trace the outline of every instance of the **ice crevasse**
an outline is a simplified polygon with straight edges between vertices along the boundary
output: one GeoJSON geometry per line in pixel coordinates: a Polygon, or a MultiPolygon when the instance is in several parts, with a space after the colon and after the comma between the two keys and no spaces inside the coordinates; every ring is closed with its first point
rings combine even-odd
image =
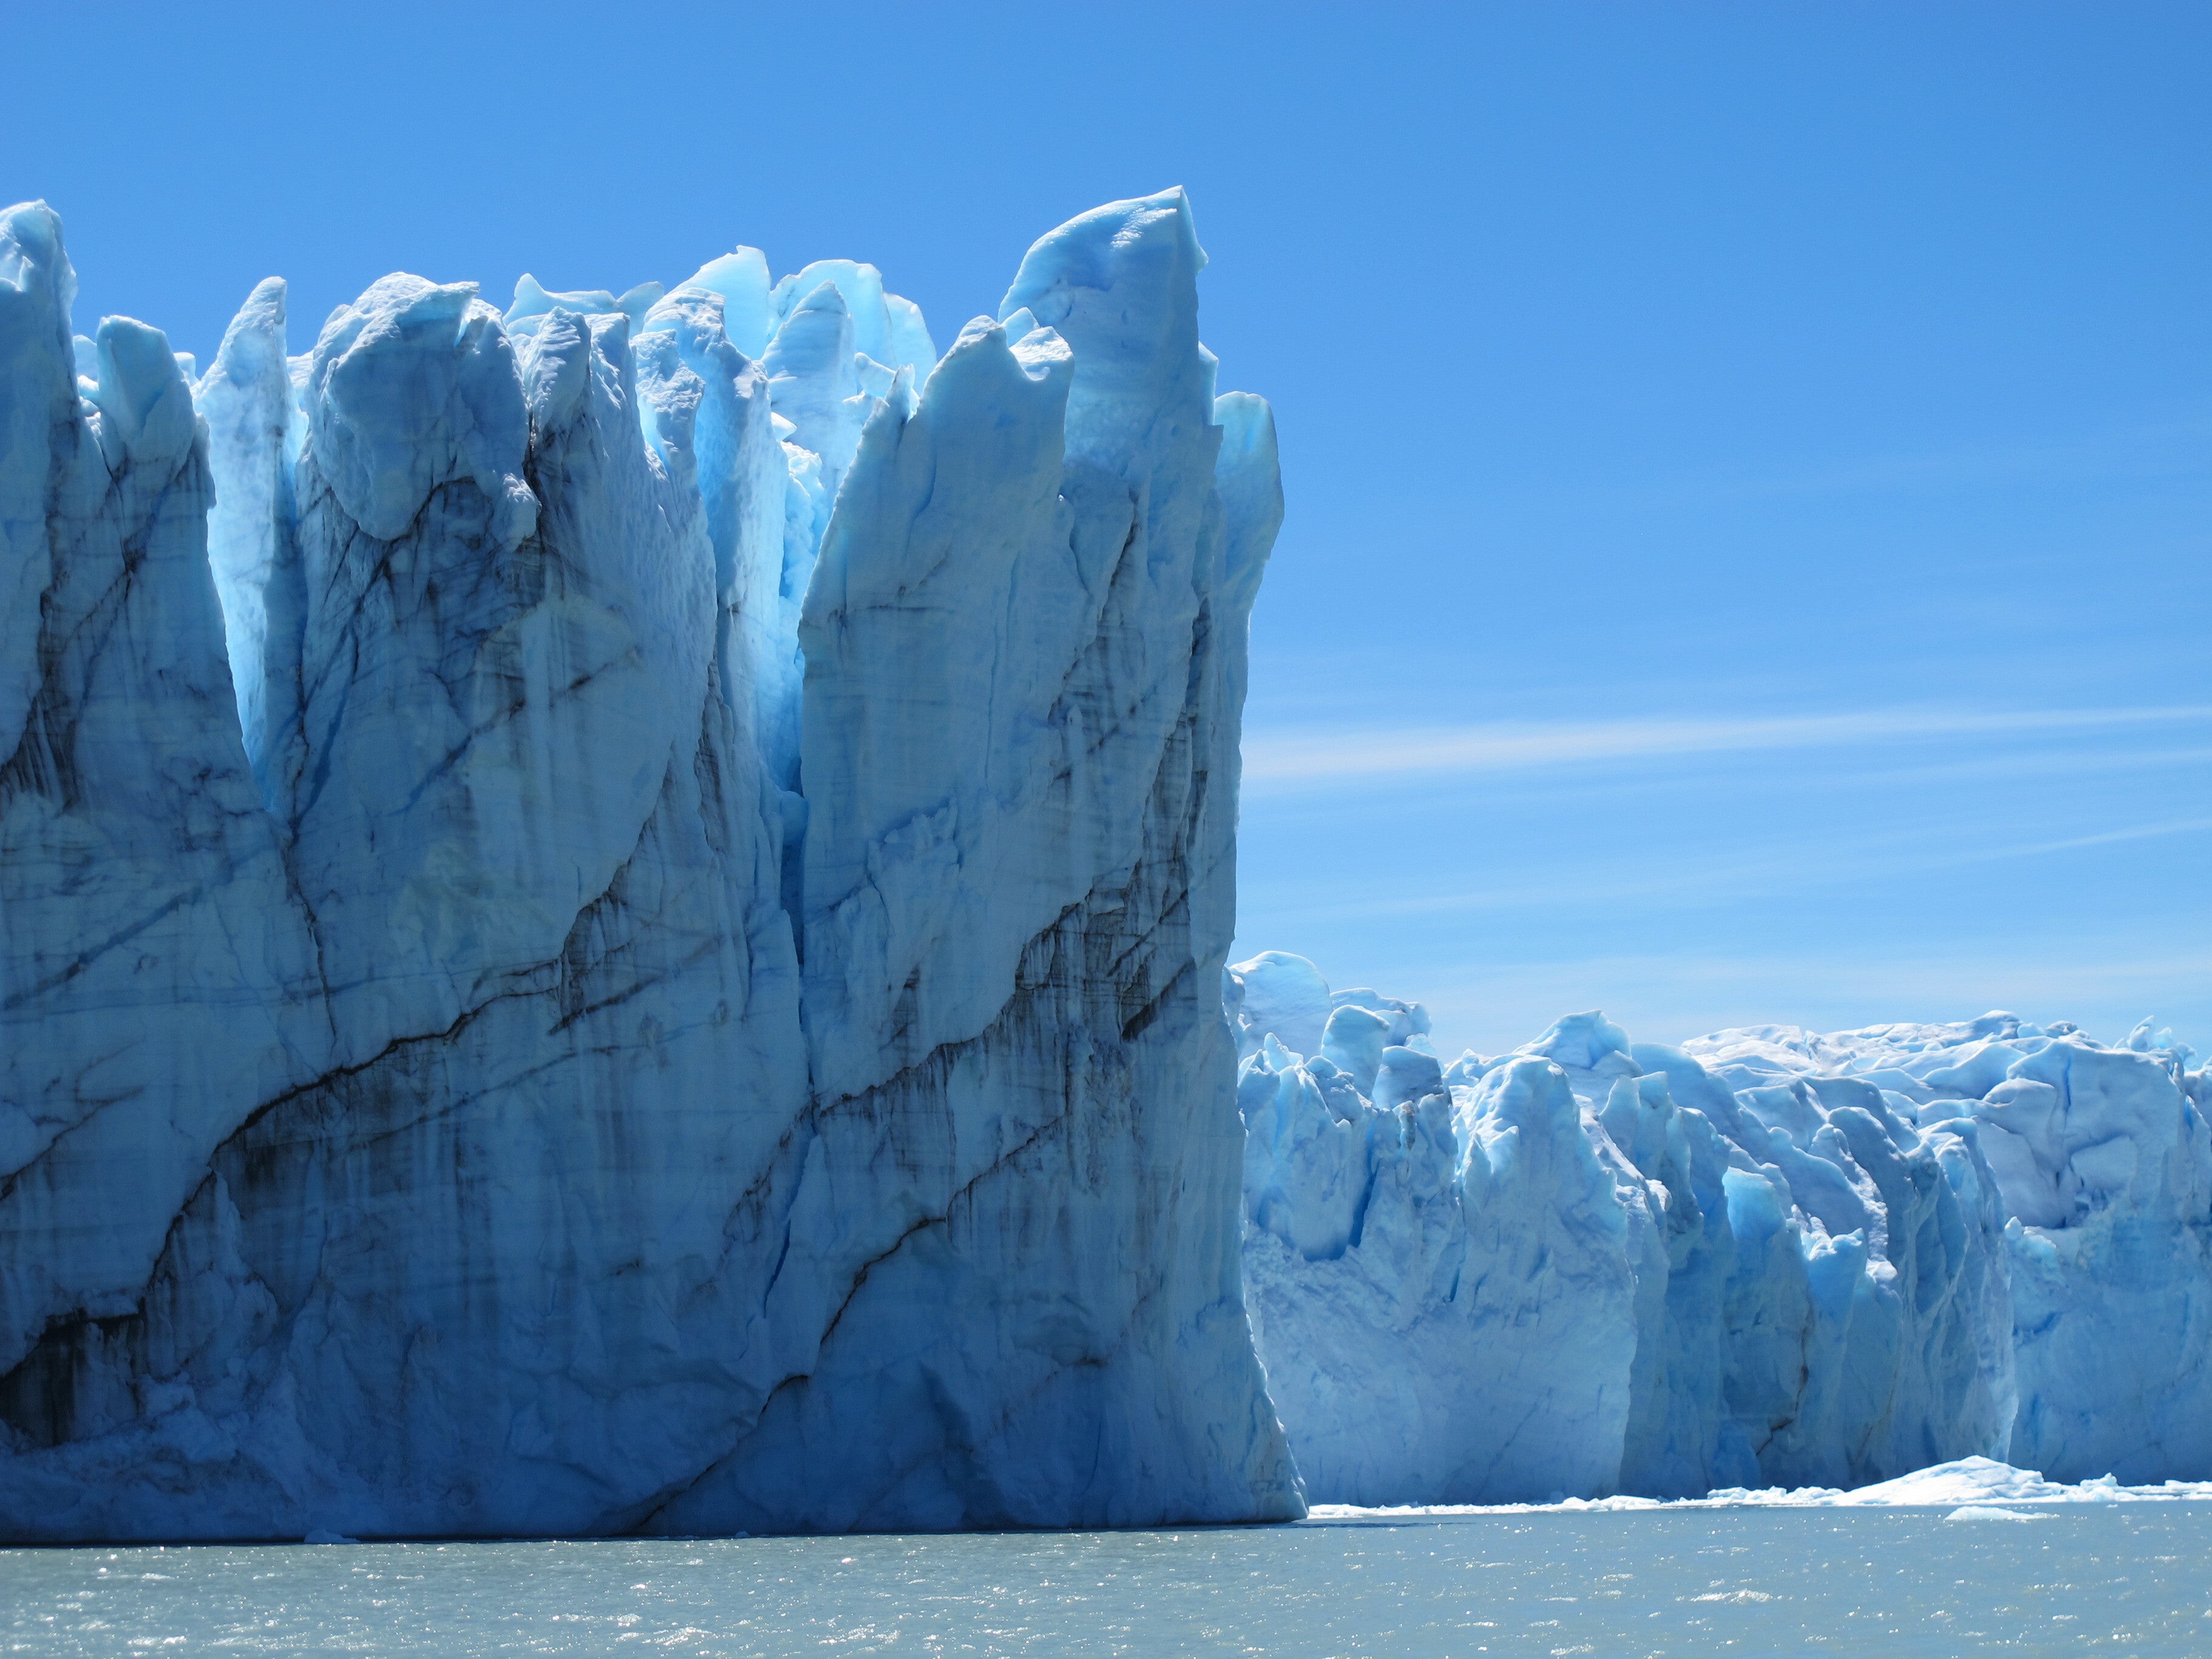
{"type": "Polygon", "coordinates": [[[1231,934],[1235,781],[1246,617],[1281,510],[1267,405],[1216,388],[1195,319],[1200,246],[1174,191],[1086,213],[1031,248],[1000,307],[938,352],[919,313],[866,264],[826,261],[776,282],[744,248],[672,288],[557,294],[526,277],[504,314],[467,284],[386,276],[288,356],[283,284],[256,289],[203,376],[152,327],[115,317],[76,337],[60,221],[41,204],[0,217],[0,1535],[42,1540],[1112,1524],[1286,1517],[1301,1500],[1240,1301],[1235,1051],[1216,994],[1231,934]]]}
{"type": "Polygon", "coordinates": [[[1960,1459],[1991,1458],[2067,1481],[2212,1478],[2212,1077],[2148,1022],[2117,1047],[2001,1013],[1950,1025],[1890,1025],[1823,1036],[1786,1026],[1724,1031],[1676,1046],[1638,1043],[1597,1012],[1570,1016],[1510,1054],[1439,1060],[1422,1006],[1363,988],[1334,992],[1306,958],[1267,951],[1229,970],[1224,999],[1243,1051],[1246,1297],[1270,1389],[1312,1501],[1357,1504],[1518,1503],[1622,1492],[1677,1498],[1727,1488],[1861,1487],[1960,1459]]]}

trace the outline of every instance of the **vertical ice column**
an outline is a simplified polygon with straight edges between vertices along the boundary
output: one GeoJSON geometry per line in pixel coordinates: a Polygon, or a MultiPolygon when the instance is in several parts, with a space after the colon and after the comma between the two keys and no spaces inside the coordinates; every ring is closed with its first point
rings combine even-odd
{"type": "Polygon", "coordinates": [[[1729,1340],[1725,1290],[1735,1259],[1724,1205],[1728,1146],[1705,1112],[1680,1108],[1667,1074],[1611,1076],[1596,1114],[1629,1206],[1646,1218],[1638,1273],[1637,1343],[1622,1453],[1621,1489],[1655,1496],[1685,1497],[1756,1479],[1748,1446],[1731,1431],[1725,1393],[1729,1340]]]}
{"type": "MultiPolygon", "coordinates": [[[[200,1197],[173,1225],[139,1302],[155,1310],[118,1382],[158,1378],[191,1407],[175,1431],[137,1422],[76,1448],[48,1486],[77,1495],[40,1526],[48,1535],[586,1531],[628,1527],[690,1480],[766,1397],[762,1299],[776,1263],[732,1235],[732,1206],[766,1177],[805,1095],[794,964],[750,733],[714,690],[715,567],[699,465],[737,444],[738,387],[711,387],[667,339],[634,357],[623,309],[549,307],[509,337],[466,290],[391,278],[326,329],[311,376],[297,536],[278,540],[307,599],[293,665],[303,714],[273,754],[293,862],[313,896],[339,1061],[292,1085],[196,1158],[200,1197]]],[[[690,343],[715,368],[711,317],[690,343]]]]}
{"type": "MultiPolygon", "coordinates": [[[[1269,1034],[1244,1066],[1240,1089],[1248,1130],[1246,1290],[1272,1392],[1310,1499],[1355,1503],[1540,1501],[1556,1493],[1601,1494],[1618,1486],[1638,1339],[1639,1236],[1650,1228],[1585,1131],[1560,1067],[1530,1055],[1447,1086],[1432,1059],[1399,1045],[1381,1051],[1395,1103],[1386,1108],[1360,1093],[1358,1075],[1323,1054],[1303,1060],[1269,1034]]],[[[1367,1011],[1340,1006],[1328,1030],[1348,1036],[1367,1011]]]]}
{"type": "Polygon", "coordinates": [[[2185,1073],[2186,1054],[2106,1048],[2069,1035],[2014,1061],[1972,1109],[2017,1215],[2008,1232],[2016,1316],[2021,1401],[2008,1458],[2065,1481],[2116,1473],[2123,1481],[2212,1478],[2212,1132],[2203,1117],[2205,1072],[2185,1073]]]}
{"type": "Polygon", "coordinates": [[[300,713],[271,757],[272,789],[294,839],[293,859],[336,992],[364,1007],[345,1022],[357,1051],[371,1054],[392,1037],[442,1029],[497,999],[547,988],[577,916],[617,879],[661,796],[669,767],[696,744],[716,632],[716,574],[694,468],[679,488],[646,450],[623,313],[552,310],[522,331],[527,364],[474,288],[390,276],[327,324],[307,371],[307,432],[297,470],[296,578],[304,598],[295,663],[300,713]]]}
{"type": "MultiPolygon", "coordinates": [[[[138,1414],[133,1373],[144,1354],[143,1287],[177,1215],[204,1182],[210,1149],[257,1106],[322,1062],[307,941],[246,764],[206,557],[207,457],[188,386],[161,332],[124,318],[106,319],[88,354],[96,380],[76,379],[68,312],[74,287],[57,217],[40,203],[0,214],[0,1413],[15,1445],[31,1450],[99,1432],[138,1414]]],[[[0,1481],[33,1507],[47,1500],[11,1479],[0,1481]]],[[[20,1504],[0,1524],[26,1525],[20,1504]]]]}
{"type": "Polygon", "coordinates": [[[757,250],[742,247],[702,269],[692,282],[720,294],[749,337],[758,337],[783,458],[781,565],[763,567],[773,585],[750,605],[750,634],[757,639],[752,703],[762,750],[774,782],[784,838],[784,899],[795,928],[803,929],[800,884],[808,805],[800,777],[800,714],[804,668],[797,639],[801,607],[839,491],[870,414],[885,397],[897,396],[902,414],[911,412],[914,393],[937,359],[918,307],[885,289],[876,266],[848,260],[818,261],[767,288],[765,261],[757,250]]]}
{"type": "Polygon", "coordinates": [[[853,322],[852,349],[870,361],[860,368],[864,376],[880,375],[883,383],[867,388],[879,396],[896,370],[905,368],[919,386],[939,358],[921,311],[914,303],[885,289],[880,271],[873,264],[844,259],[816,261],[777,282],[768,301],[779,325],[817,294],[823,283],[834,284],[853,322]]]}
{"type": "MultiPolygon", "coordinates": [[[[348,1129],[280,1165],[285,1202],[311,1208],[327,1188],[395,1171],[342,1217],[345,1265],[302,1310],[339,1334],[295,1366],[326,1450],[319,1500],[345,1531],[620,1528],[684,1483],[758,1407],[759,1299],[774,1258],[732,1248],[730,1207],[762,1176],[805,1096],[794,973],[751,733],[715,692],[717,560],[703,469],[737,465],[748,391],[699,316],[688,341],[653,327],[635,357],[625,312],[556,306],[505,338],[478,307],[416,284],[368,295],[359,338],[319,350],[301,500],[319,630],[352,689],[311,704],[303,778],[334,780],[299,798],[301,862],[354,884],[349,928],[370,994],[411,1021],[369,1068],[326,1092],[348,1129]],[[410,479],[410,510],[367,522],[383,506],[320,447],[326,421],[332,436],[445,471],[410,479]],[[398,357],[361,366],[366,387],[428,388],[428,407],[398,407],[355,440],[341,351],[398,357]],[[450,1002],[413,1000],[425,970],[450,1002]],[[532,495],[526,516],[510,485],[526,476],[532,495]]],[[[339,673],[312,663],[305,682],[335,685],[339,673]]]]}
{"type": "Polygon", "coordinates": [[[539,502],[523,477],[530,421],[509,340],[471,283],[438,287],[410,276],[387,276],[326,322],[307,369],[307,437],[297,470],[297,578],[304,599],[295,660],[286,665],[300,708],[265,766],[333,987],[368,1008],[341,1021],[353,1060],[365,1059],[396,1036],[445,1028],[509,986],[505,975],[552,957],[579,900],[605,885],[620,829],[591,820],[602,802],[635,823],[650,798],[647,780],[543,776],[544,763],[584,759],[550,731],[554,685],[616,669],[631,642],[583,626],[562,629],[562,574],[533,542],[539,502]],[[526,811],[517,792],[538,783],[556,785],[540,801],[526,811]]]}
{"type": "Polygon", "coordinates": [[[1954,1117],[1915,1118],[1912,1101],[1887,1086],[1905,1077],[1875,1064],[1863,1077],[1834,1074],[1770,1040],[1789,1027],[1697,1038],[1682,1050],[1638,1048],[1638,1060],[1704,1087],[1733,1085],[1733,1115],[1726,1129],[1740,1170],[1724,1175],[1737,1258],[1729,1286],[1732,1348],[1726,1393],[1735,1429],[1755,1450],[1761,1480],[1769,1484],[1858,1486],[1960,1455],[2003,1455],[2016,1405],[2013,1291],[2004,1245],[2005,1210],[1978,1133],[1954,1117]]]}
{"type": "Polygon", "coordinates": [[[1236,738],[1235,640],[1273,525],[1264,416],[1240,405],[1234,488],[1217,490],[1212,365],[1195,337],[1196,240],[1179,192],[1087,214],[1034,247],[1006,304],[1007,323],[971,323],[909,407],[896,386],[872,416],[839,497],[805,608],[805,1000],[815,1097],[774,1308],[779,1327],[819,1333],[753,1433],[659,1520],[665,1525],[921,1526],[1127,1523],[1291,1514],[1296,1492],[1243,1320],[1234,1228],[1238,1140],[1217,988],[1230,930],[1219,880],[1234,825],[1233,776],[1214,775],[1236,738]]]}
{"type": "Polygon", "coordinates": [[[775,779],[777,747],[795,750],[795,708],[796,686],[788,684],[796,608],[782,593],[787,459],[775,431],[769,379],[763,366],[738,349],[724,329],[726,304],[720,292],[694,283],[675,290],[652,308],[634,345],[649,417],[647,436],[665,465],[675,467],[681,454],[696,488],[713,554],[718,611],[714,656],[719,685],[757,761],[775,779]]]}
{"type": "Polygon", "coordinates": [[[217,490],[208,520],[209,560],[223,614],[227,646],[246,750],[259,777],[275,744],[270,729],[272,712],[280,732],[296,718],[297,633],[303,604],[293,538],[292,469],[300,428],[286,347],[286,286],[279,278],[260,283],[226,331],[215,362],[195,392],[195,402],[209,429],[210,466],[217,490]]]}
{"type": "Polygon", "coordinates": [[[765,351],[778,321],[765,255],[759,249],[740,245],[731,253],[719,256],[701,268],[683,287],[713,292],[722,301],[724,336],[733,349],[749,360],[758,360],[765,351]]]}
{"type": "Polygon", "coordinates": [[[1097,619],[1073,564],[1060,481],[1072,354],[1049,331],[1011,345],[1000,325],[978,319],[956,341],[910,420],[888,404],[872,423],[813,579],[799,637],[810,659],[805,766],[811,807],[805,895],[812,947],[806,978],[817,1089],[833,1097],[858,1091],[882,1075],[885,1038],[905,1037],[897,1063],[915,1063],[942,1042],[970,1037],[1001,1012],[1018,957],[1033,934],[1089,888],[1097,856],[1069,801],[1070,721],[1050,720],[1050,697],[1097,619]],[[1065,822],[1051,837],[1036,835],[1032,816],[1056,806],[1065,822]],[[937,962],[949,935],[961,947],[937,962]]]}

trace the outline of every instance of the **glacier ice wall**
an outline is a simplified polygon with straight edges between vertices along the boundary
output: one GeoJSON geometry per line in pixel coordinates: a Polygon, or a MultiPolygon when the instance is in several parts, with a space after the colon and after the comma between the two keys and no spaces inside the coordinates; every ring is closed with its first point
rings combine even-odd
{"type": "MultiPolygon", "coordinates": [[[[803,605],[804,998],[812,1097],[787,1153],[801,1170],[785,1226],[795,1243],[777,1291],[811,1301],[803,1328],[834,1335],[770,1406],[761,1427],[668,1511],[672,1518],[786,1512],[861,1400],[876,1435],[848,1456],[852,1480],[946,1523],[978,1513],[1042,1517],[1049,1492],[1177,1490],[1192,1514],[1249,1513],[1264,1483],[1279,1514],[1290,1477],[1244,1332],[1234,1204],[1242,1133],[1231,1092],[1234,1055],[1214,995],[1231,929],[1237,729],[1246,615],[1274,523],[1275,459],[1263,410],[1218,399],[1195,328],[1195,279],[1203,258],[1179,197],[1099,209],[1033,247],[1000,311],[965,328],[908,406],[905,366],[861,431],[803,605]],[[1234,1419],[1191,1401],[1243,1401],[1234,1419]],[[979,1494],[945,1490],[947,1464],[979,1494]],[[1038,1489],[1007,1491],[1013,1469],[1038,1489]]],[[[822,1523],[848,1524],[846,1494],[821,1493],[822,1523]]],[[[1145,1513],[1109,1498],[1094,1513],[1118,1522],[1145,1513]]]]}
{"type": "Polygon", "coordinates": [[[2007,1460],[2068,1481],[2114,1475],[2126,1482],[2212,1478],[2212,1071],[2190,1068],[2192,1053],[2145,1022],[2117,1047],[2098,1044],[2063,1021],[2045,1028],[1996,1012],[1974,1021],[1946,1025],[1897,1025],[1821,1036],[1784,1026],[1723,1032],[1685,1046],[1747,1101],[1855,1080],[1879,1089],[1923,1128],[1971,1133],[1984,1154],[2004,1200],[2019,1398],[2007,1460]]]}
{"type": "Polygon", "coordinates": [[[0,1536],[39,1540],[1112,1524],[1285,1517],[1303,1501],[1484,1501],[1870,1482],[1961,1456],[2004,1457],[2065,1480],[2212,1476],[2212,1147],[2206,1072],[2147,1027],[2115,1048],[1999,1014],[1959,1025],[1727,1031],[1671,1049],[1577,1014],[1509,1055],[1441,1060],[1419,1005],[1328,986],[1304,959],[1272,952],[1227,970],[1246,620],[1283,508],[1267,406],[1215,385],[1195,325],[1200,245],[1172,191],[1087,213],[1034,246],[1002,302],[944,352],[872,265],[825,260],[776,282],[757,249],[722,255],[675,287],[556,293],[526,276],[503,313],[467,285],[385,277],[289,356],[284,284],[256,288],[205,374],[127,318],[75,337],[60,222],[40,204],[0,216],[0,1536]]]}
{"type": "Polygon", "coordinates": [[[51,1327],[58,1345],[95,1343],[135,1317],[174,1218],[196,1194],[218,1146],[256,1103],[274,1098],[330,1057],[312,937],[289,893],[279,827],[260,810],[225,671],[222,626],[204,549],[210,472],[185,376],[159,332],[120,318],[73,343],[67,321],[74,286],[56,216],[37,204],[0,216],[0,1353],[9,1398],[36,1414],[64,1387],[20,1365],[51,1327]]]}
{"type": "Polygon", "coordinates": [[[40,204],[0,220],[0,1534],[32,1539],[936,1527],[1274,1518],[1297,1512],[1296,1484],[1251,1347],[1239,1292],[1234,1053],[1214,994],[1229,939],[1244,622],[1280,509],[1265,404],[1214,389],[1195,325],[1200,248],[1179,191],[1087,214],[1031,249],[999,319],[970,324],[941,363],[918,313],[866,264],[828,261],[773,285],[756,250],[720,257],[677,288],[554,294],[526,277],[503,315],[466,285],[386,276],[288,359],[283,284],[257,288],[197,386],[157,331],[119,319],[74,342],[59,222],[40,204]]]}
{"type": "Polygon", "coordinates": [[[1312,1500],[1364,1503],[1512,1501],[1623,1491],[1674,1497],[1723,1486],[1857,1486],[1967,1455],[2005,1458],[2065,1480],[2201,1478],[2212,1472],[2204,1324],[2212,1304],[2212,1147],[2203,1120],[2207,1074],[2145,1028],[2117,1049],[2000,1014],[1952,1026],[1886,1026],[1820,1037],[1787,1027],[1722,1033],[1676,1048],[1635,1043],[1599,1014],[1571,1016],[1511,1054],[1439,1062],[1420,1006],[1361,989],[1334,993],[1305,959],[1272,951],[1232,968],[1224,985],[1243,1054],[1247,1297],[1272,1391],[1312,1500]]]}

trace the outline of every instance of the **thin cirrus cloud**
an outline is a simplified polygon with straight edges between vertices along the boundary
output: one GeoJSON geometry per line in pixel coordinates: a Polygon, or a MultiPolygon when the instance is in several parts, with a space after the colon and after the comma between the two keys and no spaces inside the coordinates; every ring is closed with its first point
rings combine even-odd
{"type": "Polygon", "coordinates": [[[2212,817],[2133,825],[2087,835],[2008,844],[1946,848],[1814,846],[1749,859],[1736,854],[1691,864],[1678,860],[1578,872],[1575,877],[1520,881],[1488,889],[1425,892],[1397,898],[1322,896],[1269,905],[1264,887],[1252,908],[1267,921],[1346,920],[1468,911],[1498,911],[1727,896],[1740,899],[2016,860],[2033,859],[2113,844],[2212,833],[2212,817]]]}
{"type": "Polygon", "coordinates": [[[1471,723],[1448,726],[1266,731],[1246,734],[1242,778],[1247,787],[1322,785],[1340,781],[1508,771],[1595,761],[1842,747],[1881,742],[2051,735],[2130,727],[2212,722],[2212,704],[2143,708],[1972,712],[1897,708],[1812,715],[1736,719],[1652,719],[1570,723],[1471,723]]]}

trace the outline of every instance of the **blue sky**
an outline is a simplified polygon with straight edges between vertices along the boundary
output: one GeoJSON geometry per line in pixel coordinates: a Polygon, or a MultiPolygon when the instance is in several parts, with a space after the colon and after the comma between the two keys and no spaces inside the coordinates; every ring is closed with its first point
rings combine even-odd
{"type": "Polygon", "coordinates": [[[296,350],[327,310],[393,268],[506,293],[525,269],[561,289],[675,278],[738,240],[764,246],[779,270],[833,254],[873,259],[946,339],[996,300],[1030,240],[1094,202],[1184,183],[1211,253],[1204,327],[1229,386],[1264,392],[1279,410],[1291,513],[1255,622],[1240,947],[1298,950],[1333,978],[1427,1000],[1448,1042],[1503,1048],[1569,1009],[1601,1006],[1639,1036],[1674,1038],[1724,1024],[1963,1018],[1996,1005],[2113,1036],[2151,1012],[2212,1049],[2212,9],[2199,4],[1847,3],[1272,7],[1185,3],[1107,8],[447,5],[15,8],[0,195],[58,206],[81,275],[80,325],[107,311],[141,316],[204,355],[256,279],[291,278],[296,350]]]}

